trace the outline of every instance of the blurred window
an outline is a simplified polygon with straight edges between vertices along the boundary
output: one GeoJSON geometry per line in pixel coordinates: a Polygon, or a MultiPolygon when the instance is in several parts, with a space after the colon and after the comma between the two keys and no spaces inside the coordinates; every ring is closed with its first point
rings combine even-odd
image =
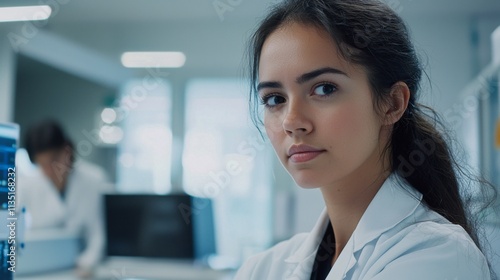
{"type": "Polygon", "coordinates": [[[186,122],[183,161],[183,180],[185,192],[197,196],[214,198],[214,206],[217,250],[218,254],[239,260],[247,255],[268,247],[271,241],[272,229],[271,185],[272,173],[271,158],[274,154],[269,144],[264,142],[251,122],[249,117],[246,87],[242,81],[234,79],[198,79],[189,81],[186,88],[186,122]]]}
{"type": "Polygon", "coordinates": [[[119,144],[117,171],[117,189],[121,192],[133,192],[166,194],[170,191],[172,135],[171,128],[171,100],[172,92],[170,83],[163,80],[146,81],[142,79],[130,80],[123,88],[118,111],[118,120],[123,130],[123,139],[119,144]]]}

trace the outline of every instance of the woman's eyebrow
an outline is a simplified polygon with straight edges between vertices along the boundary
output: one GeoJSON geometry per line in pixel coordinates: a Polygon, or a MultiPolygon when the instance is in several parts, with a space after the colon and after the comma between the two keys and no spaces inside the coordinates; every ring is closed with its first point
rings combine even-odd
{"type": "Polygon", "coordinates": [[[268,82],[260,82],[257,87],[257,91],[259,91],[264,88],[282,88],[282,84],[279,82],[275,82],[272,81],[268,82]]]}
{"type": "MultiPolygon", "coordinates": [[[[338,69],[330,67],[326,67],[318,69],[317,69],[307,73],[303,74],[296,79],[297,84],[302,84],[316,77],[326,73],[340,74],[349,77],[346,73],[338,69]]],[[[266,81],[268,82],[263,82],[259,83],[257,87],[257,91],[259,91],[264,88],[281,88],[283,87],[281,83],[280,82],[272,81],[266,81]]]]}
{"type": "Polygon", "coordinates": [[[326,73],[340,74],[349,77],[346,73],[338,69],[330,67],[324,67],[304,74],[297,78],[296,81],[299,85],[300,84],[304,83],[316,77],[326,73]]]}

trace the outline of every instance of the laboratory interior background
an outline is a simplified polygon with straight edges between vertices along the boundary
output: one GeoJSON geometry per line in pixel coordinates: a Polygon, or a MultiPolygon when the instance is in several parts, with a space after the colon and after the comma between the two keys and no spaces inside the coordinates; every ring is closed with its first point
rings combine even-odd
{"type": "MultiPolygon", "coordinates": [[[[229,279],[246,258],[298,233],[310,231],[325,206],[319,190],[308,190],[298,187],[278,160],[269,142],[252,124],[248,107],[249,82],[244,68],[247,39],[276,0],[138,0],[1,0],[0,5],[0,122],[19,132],[15,160],[19,188],[41,173],[31,162],[23,144],[26,129],[44,120],[53,120],[59,123],[73,143],[76,160],[93,166],[103,179],[101,213],[106,243],[102,257],[92,273],[93,279],[229,279]],[[150,60],[141,59],[141,55],[149,55],[150,60]],[[37,6],[34,10],[16,9],[37,6]]],[[[500,58],[500,0],[386,0],[406,21],[428,76],[422,80],[421,102],[436,109],[456,139],[454,146],[461,148],[464,161],[498,187],[500,183],[500,110],[499,96],[500,58]]],[[[2,272],[5,279],[78,279],[75,265],[82,247],[82,237],[66,232],[61,228],[36,228],[35,213],[19,204],[18,243],[15,273],[2,272]]],[[[486,211],[485,232],[494,252],[500,255],[500,219],[492,209],[486,211]]],[[[493,260],[494,269],[500,274],[500,256],[493,260]]],[[[49,205],[36,211],[52,211],[49,205]]]]}

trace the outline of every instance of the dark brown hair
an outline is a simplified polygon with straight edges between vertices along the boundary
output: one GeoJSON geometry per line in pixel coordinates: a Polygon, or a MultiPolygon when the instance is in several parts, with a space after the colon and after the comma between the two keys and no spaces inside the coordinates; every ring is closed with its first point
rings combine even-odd
{"type": "Polygon", "coordinates": [[[74,145],[70,138],[65,133],[61,125],[53,120],[49,119],[40,122],[28,128],[24,138],[24,146],[32,163],[35,163],[35,158],[37,154],[48,151],[63,149],[67,147],[71,150],[71,162],[74,162],[74,145]]]}

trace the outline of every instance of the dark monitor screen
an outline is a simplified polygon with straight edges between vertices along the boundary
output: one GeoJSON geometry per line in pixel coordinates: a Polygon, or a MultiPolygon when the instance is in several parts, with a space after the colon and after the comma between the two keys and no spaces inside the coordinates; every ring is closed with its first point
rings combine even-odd
{"type": "MultiPolygon", "coordinates": [[[[203,230],[206,236],[212,236],[212,239],[204,242],[213,243],[213,227],[210,215],[203,218],[203,224],[196,220],[202,217],[199,211],[194,216],[192,209],[196,208],[195,198],[185,194],[165,195],[131,194],[106,194],[105,199],[105,207],[107,238],[107,256],[116,256],[151,257],[185,259],[195,259],[199,251],[196,239],[201,235],[195,231],[203,230]]],[[[202,210],[211,211],[211,204],[208,208],[204,206],[202,210]]],[[[209,251],[215,251],[213,245],[209,251]]]]}

